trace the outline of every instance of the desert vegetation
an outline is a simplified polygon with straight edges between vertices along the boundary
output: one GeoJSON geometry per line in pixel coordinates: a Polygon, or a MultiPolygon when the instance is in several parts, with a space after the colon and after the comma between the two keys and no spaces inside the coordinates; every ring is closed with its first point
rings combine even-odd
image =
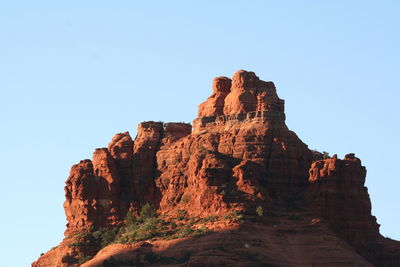
{"type": "MultiPolygon", "coordinates": [[[[122,244],[128,244],[148,240],[163,239],[167,240],[190,237],[198,237],[213,233],[205,224],[214,222],[220,219],[229,220],[236,222],[243,220],[243,215],[238,212],[230,212],[222,216],[211,215],[207,217],[201,218],[188,217],[186,210],[178,210],[176,216],[168,219],[157,214],[154,207],[147,203],[140,208],[139,216],[130,211],[126,215],[123,226],[103,227],[96,229],[90,228],[83,231],[75,232],[71,237],[74,241],[69,244],[69,246],[79,248],[85,248],[92,247],[98,250],[108,245],[117,243],[122,244]]],[[[63,260],[66,262],[73,262],[81,264],[91,259],[93,255],[87,255],[83,252],[78,255],[65,255],[63,260]]],[[[168,259],[159,255],[155,254],[146,256],[152,261],[167,263],[180,263],[185,257],[181,259],[168,259]]],[[[105,266],[115,266],[122,263],[115,259],[110,259],[105,266]]]]}

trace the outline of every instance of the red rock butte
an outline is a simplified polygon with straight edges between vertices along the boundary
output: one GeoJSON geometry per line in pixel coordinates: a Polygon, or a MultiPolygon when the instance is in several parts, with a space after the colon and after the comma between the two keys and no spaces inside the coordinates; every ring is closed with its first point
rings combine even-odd
{"type": "Polygon", "coordinates": [[[72,166],[65,188],[64,210],[68,221],[64,239],[61,244],[41,256],[32,266],[199,266],[400,266],[400,242],[381,236],[375,216],[371,216],[371,203],[365,183],[366,170],[354,153],[347,154],[343,159],[310,149],[285,125],[284,101],[278,97],[274,83],[262,81],[252,72],[239,70],[230,78],[218,77],[213,80],[211,97],[199,105],[198,116],[192,124],[180,123],[144,122],[139,124],[136,139],[132,139],[128,132],[116,134],[106,148],[99,148],[94,151],[92,160],[86,159],[72,166]],[[129,213],[141,217],[140,210],[147,203],[156,208],[157,231],[134,242],[120,242],[123,229],[127,229],[129,213]],[[120,229],[107,244],[97,242],[100,229],[120,229]],[[181,234],[202,232],[206,228],[207,235],[181,234]]]}

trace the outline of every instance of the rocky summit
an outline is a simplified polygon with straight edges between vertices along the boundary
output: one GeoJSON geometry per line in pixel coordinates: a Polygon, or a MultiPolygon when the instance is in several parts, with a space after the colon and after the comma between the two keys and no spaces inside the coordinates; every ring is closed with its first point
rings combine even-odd
{"type": "Polygon", "coordinates": [[[371,215],[371,203],[365,183],[366,169],[354,153],[347,154],[343,159],[310,149],[285,125],[284,101],[278,97],[274,83],[260,80],[253,72],[239,70],[230,78],[222,77],[214,78],[211,97],[199,105],[198,116],[192,124],[155,122],[151,121],[140,123],[134,141],[128,132],[116,134],[106,148],[99,148],[94,151],[92,159],[85,159],[72,166],[65,188],[66,199],[64,205],[67,221],[64,240],[39,258],[32,266],[179,266],[400,266],[400,242],[381,236],[376,218],[371,215]]]}

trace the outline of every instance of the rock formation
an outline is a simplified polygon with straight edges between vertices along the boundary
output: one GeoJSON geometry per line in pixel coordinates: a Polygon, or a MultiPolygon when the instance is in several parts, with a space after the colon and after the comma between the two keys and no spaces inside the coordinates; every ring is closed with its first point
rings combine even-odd
{"type": "Polygon", "coordinates": [[[312,198],[311,204],[316,213],[328,221],[331,227],[336,233],[347,241],[362,255],[372,262],[379,266],[397,266],[400,262],[400,248],[399,244],[393,246],[396,242],[383,238],[379,233],[379,226],[376,221],[375,217],[371,215],[371,204],[367,189],[364,185],[366,174],[366,168],[361,165],[361,161],[352,153],[346,155],[343,160],[338,159],[336,155],[328,159],[313,162],[309,171],[310,191],[312,198]],[[395,252],[387,253],[391,250],[395,252]]]}
{"type": "Polygon", "coordinates": [[[339,266],[355,265],[360,266],[400,266],[400,243],[384,238],[379,234],[379,226],[371,213],[371,205],[365,182],[366,170],[354,154],[349,154],[342,160],[335,156],[325,159],[321,153],[311,150],[285,125],[284,101],[278,97],[274,83],[260,80],[254,73],[241,70],[234,74],[232,80],[226,77],[214,78],[212,95],[199,106],[198,118],[193,121],[193,125],[181,123],[144,122],[139,124],[137,137],[133,141],[128,132],[117,134],[106,148],[95,149],[92,160],[84,160],[72,167],[65,189],[66,197],[64,207],[68,222],[64,240],[59,246],[40,257],[32,266],[75,266],[87,260],[84,266],[105,266],[129,261],[147,265],[165,262],[190,266],[228,265],[237,266],[251,265],[256,266],[339,266]],[[82,233],[99,233],[105,229],[117,229],[128,223],[127,213],[139,215],[139,211],[146,202],[156,208],[159,218],[174,221],[172,228],[150,239],[143,238],[146,242],[122,245],[113,244],[100,251],[101,246],[89,238],[87,243],[76,244],[82,233]],[[205,227],[217,232],[200,238],[194,243],[186,237],[180,244],[170,239],[173,228],[185,227],[186,231],[199,231],[205,227]],[[83,255],[95,256],[92,260],[82,259],[83,255]],[[178,254],[189,249],[191,256],[178,254]],[[208,244],[220,249],[209,251],[208,244]],[[205,253],[210,256],[206,260],[200,256],[205,253]],[[180,219],[183,215],[187,218],[185,223],[180,219]],[[326,249],[335,251],[326,254],[326,249]],[[154,256],[156,252],[163,256],[154,256]]]}
{"type": "Polygon", "coordinates": [[[224,102],[226,97],[230,92],[231,88],[231,79],[224,77],[216,77],[213,82],[213,93],[206,101],[199,105],[198,117],[206,117],[210,116],[223,115],[224,102]]]}

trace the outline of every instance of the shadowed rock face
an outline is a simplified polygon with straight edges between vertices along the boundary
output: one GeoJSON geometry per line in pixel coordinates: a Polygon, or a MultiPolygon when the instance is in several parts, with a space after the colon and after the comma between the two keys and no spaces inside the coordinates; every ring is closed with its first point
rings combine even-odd
{"type": "Polygon", "coordinates": [[[338,159],[336,155],[328,159],[313,162],[309,171],[309,180],[311,183],[309,189],[311,196],[311,209],[329,222],[332,229],[340,236],[346,240],[362,255],[377,265],[382,266],[395,266],[399,265],[400,248],[399,244],[395,245],[393,241],[383,238],[379,233],[379,225],[376,221],[376,217],[371,215],[371,203],[367,189],[364,185],[366,175],[366,171],[365,167],[361,165],[361,161],[353,154],[347,154],[343,160],[338,159]]]}
{"type": "Polygon", "coordinates": [[[313,163],[309,171],[310,174],[309,179],[312,184],[309,190],[314,193],[312,205],[317,209],[317,212],[330,222],[333,228],[337,230],[344,237],[352,243],[356,245],[364,241],[362,240],[377,239],[379,231],[379,226],[376,222],[376,218],[371,215],[371,205],[367,189],[364,185],[366,173],[365,167],[361,165],[361,161],[352,154],[348,154],[343,160],[337,159],[336,156],[332,158],[324,160],[320,160],[313,163]]]}
{"type": "MultiPolygon", "coordinates": [[[[107,148],[96,149],[91,160],[84,160],[72,167],[65,189],[66,197],[64,207],[68,222],[64,242],[38,259],[32,266],[78,266],[73,257],[84,252],[88,255],[95,255],[100,248],[87,246],[80,247],[70,246],[74,241],[72,234],[83,230],[122,225],[128,209],[136,214],[142,204],[151,203],[162,216],[172,218],[182,210],[192,218],[205,218],[211,215],[221,217],[234,211],[240,211],[250,218],[262,207],[264,217],[254,225],[252,220],[245,220],[242,225],[221,221],[209,227],[221,232],[222,238],[210,237],[206,240],[215,246],[230,247],[226,241],[233,232],[236,237],[230,241],[240,242],[253,235],[249,229],[264,231],[256,245],[246,246],[245,253],[241,249],[229,251],[224,250],[224,258],[209,258],[209,264],[227,264],[238,266],[249,264],[257,266],[308,266],[322,262],[325,266],[336,266],[344,261],[347,265],[370,266],[367,261],[384,266],[400,266],[399,242],[383,238],[379,233],[379,226],[371,212],[371,204],[367,190],[364,186],[366,171],[354,154],[349,154],[342,160],[335,157],[324,159],[321,153],[311,150],[285,125],[284,101],[279,98],[273,83],[260,80],[254,73],[240,70],[232,78],[220,77],[213,79],[213,94],[199,106],[198,118],[193,121],[193,125],[182,123],[143,122],[139,124],[135,140],[126,132],[115,135],[107,148]],[[311,252],[328,248],[341,252],[332,258],[328,254],[311,252]],[[284,253],[288,261],[281,261],[277,250],[270,249],[271,244],[284,253]],[[300,218],[298,224],[286,218],[300,218]],[[313,247],[304,247],[311,242],[313,247]],[[257,247],[267,248],[261,251],[257,247]]],[[[152,244],[171,255],[189,245],[200,256],[206,249],[209,255],[219,254],[207,250],[202,242],[194,243],[189,241],[178,244],[159,240],[152,244]]],[[[103,251],[84,266],[101,266],[101,262],[112,256],[125,255],[121,250],[139,253],[151,251],[150,246],[143,250],[138,244],[128,247],[120,247],[113,245],[115,249],[103,251]]],[[[200,266],[201,258],[193,257],[186,262],[188,266],[200,266]]]]}

